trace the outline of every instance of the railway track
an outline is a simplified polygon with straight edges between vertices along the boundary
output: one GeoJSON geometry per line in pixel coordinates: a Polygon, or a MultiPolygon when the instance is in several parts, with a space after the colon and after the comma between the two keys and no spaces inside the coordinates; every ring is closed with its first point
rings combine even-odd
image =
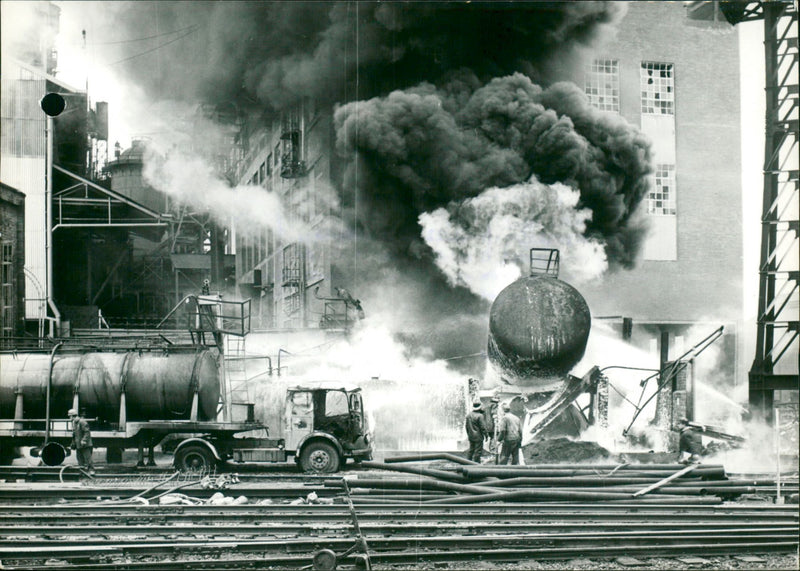
{"type": "MultiPolygon", "coordinates": [[[[361,536],[357,532],[347,505],[136,506],[67,504],[56,506],[7,506],[0,515],[0,555],[5,569],[75,568],[98,569],[263,568],[272,567],[297,568],[310,565],[313,554],[324,548],[340,554],[365,541],[372,564],[425,564],[466,561],[507,561],[574,558],[577,549],[583,557],[721,555],[764,553],[790,553],[798,549],[798,513],[794,506],[712,506],[556,504],[438,505],[359,505],[354,508],[361,536]]],[[[354,552],[342,561],[357,564],[354,552]]]]}
{"type": "MultiPolygon", "coordinates": [[[[319,554],[351,566],[365,563],[367,553],[371,564],[429,566],[439,563],[572,559],[576,556],[605,559],[622,556],[667,557],[797,553],[799,531],[797,506],[724,502],[725,496],[749,493],[771,500],[774,482],[726,478],[723,469],[713,479],[687,478],[655,490],[646,498],[634,498],[632,492],[661,476],[628,474],[613,480],[593,475],[566,478],[552,473],[548,493],[564,491],[571,500],[496,500],[483,494],[503,492],[501,480],[491,478],[475,481],[438,470],[410,468],[423,474],[401,475],[367,467],[353,467],[342,477],[302,475],[290,469],[248,473],[180,474],[169,468],[148,468],[133,471],[108,467],[90,479],[76,469],[32,467],[0,467],[0,560],[4,569],[187,569],[308,568],[319,554]],[[230,500],[243,495],[241,505],[210,505],[209,499],[220,492],[230,500]],[[164,494],[180,495],[187,505],[161,505],[164,494]],[[591,498],[600,489],[606,501],[580,500],[581,494],[591,498]],[[715,493],[701,498],[706,486],[715,493]]],[[[526,482],[518,478],[502,481],[524,491],[526,482]]],[[[796,478],[788,483],[796,491],[796,478]]]]}

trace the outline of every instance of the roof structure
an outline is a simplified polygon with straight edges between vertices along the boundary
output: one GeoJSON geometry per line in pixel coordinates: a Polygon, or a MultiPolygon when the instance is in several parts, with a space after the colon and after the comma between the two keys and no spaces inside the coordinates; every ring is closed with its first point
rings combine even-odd
{"type": "Polygon", "coordinates": [[[53,231],[60,228],[115,227],[124,227],[144,229],[166,227],[172,219],[172,215],[168,213],[160,213],[140,204],[126,196],[78,175],[57,165],[53,165],[53,169],[65,175],[76,183],[55,193],[53,197],[54,205],[53,220],[54,224],[53,231]]]}

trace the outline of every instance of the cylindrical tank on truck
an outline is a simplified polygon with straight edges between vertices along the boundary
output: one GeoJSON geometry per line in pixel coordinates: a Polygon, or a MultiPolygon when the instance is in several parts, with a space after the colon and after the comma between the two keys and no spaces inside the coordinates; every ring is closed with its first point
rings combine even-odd
{"type": "Polygon", "coordinates": [[[198,395],[198,420],[215,420],[220,393],[217,359],[207,350],[148,352],[131,351],[117,352],[55,353],[52,359],[48,353],[21,353],[1,355],[2,373],[0,377],[0,419],[14,418],[17,401],[21,397],[23,405],[23,419],[45,419],[49,383],[51,417],[65,418],[67,410],[76,406],[86,416],[96,419],[101,424],[118,424],[122,393],[125,393],[127,421],[164,420],[189,420],[194,394],[198,395]]]}
{"type": "Polygon", "coordinates": [[[244,421],[217,421],[218,410],[222,410],[220,397],[227,401],[231,395],[221,395],[222,359],[217,351],[193,345],[127,350],[83,350],[55,345],[51,352],[0,353],[0,461],[7,464],[17,446],[41,446],[41,457],[47,465],[59,465],[64,459],[72,434],[67,412],[72,407],[89,419],[95,446],[120,451],[132,447],[139,448],[141,462],[144,447],[151,449],[168,437],[178,442],[173,452],[177,468],[209,470],[225,460],[279,462],[294,454],[304,469],[315,471],[334,471],[347,459],[371,458],[371,440],[359,387],[322,384],[281,388],[278,397],[266,403],[266,411],[257,422],[253,415],[254,403],[245,403],[250,413],[244,421]],[[245,438],[246,434],[267,431],[266,420],[274,421],[276,438],[245,438]]]}

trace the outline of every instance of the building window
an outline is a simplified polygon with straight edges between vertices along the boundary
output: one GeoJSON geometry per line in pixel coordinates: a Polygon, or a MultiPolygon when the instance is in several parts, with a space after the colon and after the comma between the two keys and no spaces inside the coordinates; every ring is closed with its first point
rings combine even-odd
{"type": "Polygon", "coordinates": [[[619,86],[619,66],[617,60],[607,59],[596,59],[591,64],[585,75],[585,91],[591,105],[602,111],[609,111],[619,113],[620,109],[619,86]]]}
{"type": "Polygon", "coordinates": [[[9,242],[3,242],[2,245],[0,261],[0,337],[9,337],[13,336],[14,330],[14,299],[13,276],[12,265],[13,267],[13,244],[9,242]]]}
{"type": "Polygon", "coordinates": [[[671,164],[657,164],[655,171],[655,181],[653,187],[648,196],[648,213],[658,215],[676,215],[676,197],[675,174],[675,165],[671,164]]]}
{"type": "Polygon", "coordinates": [[[673,64],[650,62],[641,62],[641,74],[642,114],[674,115],[674,77],[673,64]]]}

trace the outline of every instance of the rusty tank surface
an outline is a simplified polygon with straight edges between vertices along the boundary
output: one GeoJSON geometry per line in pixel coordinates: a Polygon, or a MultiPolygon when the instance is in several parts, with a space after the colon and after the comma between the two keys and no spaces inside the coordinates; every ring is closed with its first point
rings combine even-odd
{"type": "Polygon", "coordinates": [[[488,356],[491,363],[507,383],[534,389],[549,390],[562,383],[569,371],[583,357],[591,326],[591,315],[588,305],[583,297],[574,287],[550,275],[534,275],[516,280],[501,291],[491,306],[488,343],[488,356]]]}
{"type": "Polygon", "coordinates": [[[103,422],[116,423],[119,416],[121,393],[126,392],[127,419],[131,421],[162,420],[189,420],[195,389],[198,394],[198,420],[215,420],[220,391],[218,359],[212,351],[191,349],[184,350],[172,349],[168,351],[67,352],[54,354],[50,371],[51,356],[46,353],[17,353],[0,355],[0,418],[14,418],[17,395],[21,393],[24,409],[23,418],[45,418],[48,377],[51,385],[51,416],[66,417],[67,410],[73,406],[76,394],[82,413],[103,422]]]}

